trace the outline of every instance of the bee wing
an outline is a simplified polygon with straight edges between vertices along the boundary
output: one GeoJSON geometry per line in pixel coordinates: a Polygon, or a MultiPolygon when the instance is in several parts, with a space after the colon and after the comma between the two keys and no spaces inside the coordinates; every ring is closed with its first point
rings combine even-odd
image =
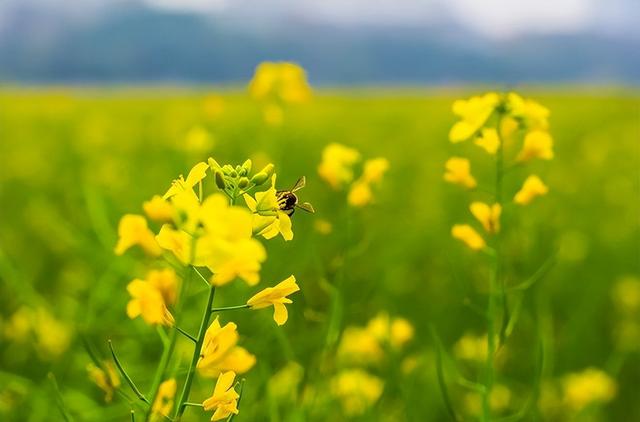
{"type": "Polygon", "coordinates": [[[304,202],[302,203],[296,204],[296,208],[297,207],[307,212],[311,213],[315,213],[315,210],[312,205],[308,202],[304,202]]]}
{"type": "Polygon", "coordinates": [[[306,184],[306,180],[305,176],[303,176],[299,178],[291,190],[291,192],[295,192],[303,188],[306,184]]]}

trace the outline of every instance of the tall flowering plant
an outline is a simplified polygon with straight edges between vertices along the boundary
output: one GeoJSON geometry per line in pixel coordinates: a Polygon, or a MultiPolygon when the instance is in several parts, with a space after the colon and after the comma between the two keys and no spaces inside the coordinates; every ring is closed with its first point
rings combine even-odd
{"type": "MultiPolygon", "coordinates": [[[[150,257],[150,269],[144,277],[135,278],[126,286],[131,298],[125,310],[129,318],[140,318],[148,325],[157,327],[163,350],[148,391],[144,394],[125,369],[116,352],[113,343],[109,343],[115,367],[139,400],[140,406],[132,411],[132,418],[142,414],[145,420],[166,420],[179,421],[188,407],[198,407],[201,411],[212,412],[211,420],[231,418],[239,412],[238,405],[244,380],[237,381],[236,376],[251,370],[257,358],[240,345],[237,325],[233,322],[222,322],[222,315],[227,311],[242,309],[258,310],[273,307],[273,319],[280,326],[288,320],[287,304],[292,303],[290,295],[300,290],[295,277],[291,275],[281,282],[256,293],[243,304],[221,308],[213,306],[216,291],[240,278],[251,288],[260,282],[260,270],[267,257],[267,252],[260,239],[271,239],[279,235],[289,242],[293,237],[291,203],[283,200],[283,192],[276,189],[276,177],[272,163],[254,174],[250,159],[237,166],[218,164],[212,157],[206,162],[200,162],[191,169],[186,177],[180,176],[172,182],[165,194],[156,196],[143,204],[145,215],[126,214],[120,221],[115,254],[122,255],[132,248],[139,248],[150,257]],[[197,333],[192,335],[182,328],[184,299],[191,279],[200,280],[207,288],[207,298],[197,333]],[[169,366],[178,336],[183,336],[194,344],[184,380],[169,377],[169,366]],[[195,375],[217,379],[211,396],[198,402],[190,401],[191,388],[195,375]],[[149,220],[157,224],[157,230],[153,230],[149,220]]],[[[118,374],[110,363],[97,360],[91,367],[91,376],[110,398],[121,385],[118,374]]]]}
{"type": "MultiPolygon", "coordinates": [[[[525,166],[533,160],[550,160],[554,157],[552,137],[549,132],[549,110],[538,103],[514,93],[500,94],[492,92],[453,102],[453,113],[459,118],[449,132],[449,140],[454,144],[471,142],[488,154],[494,166],[492,183],[486,185],[473,175],[471,159],[458,155],[449,158],[445,164],[444,180],[468,191],[472,197],[468,206],[470,222],[455,224],[451,229],[451,235],[462,242],[473,251],[483,253],[490,268],[487,306],[484,312],[487,323],[487,335],[474,340],[468,335],[456,344],[459,356],[473,356],[474,360],[485,361],[479,376],[480,382],[464,380],[463,384],[481,396],[479,413],[482,421],[491,420],[505,394],[505,387],[496,383],[496,357],[498,349],[503,345],[512,330],[516,315],[510,314],[508,306],[508,292],[513,290],[524,291],[547,271],[553,260],[545,262],[531,279],[515,285],[507,285],[503,232],[508,229],[502,221],[504,211],[515,214],[524,212],[523,208],[548,193],[548,188],[539,175],[530,174],[519,183],[521,187],[515,191],[508,191],[505,185],[505,177],[513,175],[508,170],[525,166]]],[[[440,381],[445,389],[442,371],[440,381]]],[[[448,406],[456,418],[454,407],[448,406]]]]}

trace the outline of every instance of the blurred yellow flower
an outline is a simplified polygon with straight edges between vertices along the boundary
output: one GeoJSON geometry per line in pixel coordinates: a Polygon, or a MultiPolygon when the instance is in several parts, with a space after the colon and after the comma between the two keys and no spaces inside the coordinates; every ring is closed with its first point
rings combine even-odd
{"type": "Polygon", "coordinates": [[[231,370],[237,373],[243,373],[249,370],[255,363],[255,357],[242,348],[236,345],[239,337],[236,324],[231,322],[222,327],[217,317],[215,318],[206,331],[197,367],[202,376],[215,377],[222,372],[231,370]]]}
{"type": "Polygon", "coordinates": [[[488,153],[492,155],[495,155],[500,145],[500,141],[497,130],[493,128],[483,128],[478,136],[475,140],[475,144],[481,147],[488,153]]]}
{"type": "Polygon", "coordinates": [[[478,362],[485,362],[487,357],[488,349],[487,335],[479,336],[469,333],[465,333],[455,344],[453,348],[454,355],[459,359],[478,362]]]}
{"type": "Polygon", "coordinates": [[[295,63],[285,62],[264,62],[259,64],[249,85],[249,93],[254,99],[261,100],[266,100],[273,99],[280,100],[286,103],[300,103],[308,100],[311,96],[311,89],[307,81],[305,72],[303,68],[295,63]]]}
{"type": "Polygon", "coordinates": [[[234,390],[234,382],[236,374],[232,371],[223,373],[219,376],[211,396],[203,401],[202,405],[205,411],[210,411],[214,410],[211,421],[221,420],[227,418],[232,414],[238,414],[237,402],[239,397],[238,393],[234,390]]]}
{"type": "Polygon", "coordinates": [[[528,161],[537,158],[546,160],[550,160],[554,157],[553,148],[553,140],[551,136],[547,131],[535,130],[528,133],[527,134],[524,139],[524,143],[521,151],[516,159],[518,161],[528,161]]]}
{"type": "Polygon", "coordinates": [[[519,95],[512,92],[507,95],[507,108],[510,115],[521,121],[528,130],[539,129],[545,130],[548,129],[548,118],[550,113],[547,108],[532,100],[523,98],[519,95]]]}
{"type": "Polygon", "coordinates": [[[270,377],[267,386],[270,396],[279,401],[294,401],[297,396],[298,387],[304,375],[304,368],[299,364],[293,361],[287,363],[284,367],[270,377]]]}
{"type": "Polygon", "coordinates": [[[199,266],[203,265],[202,250],[196,246],[195,250],[196,256],[192,256],[194,253],[193,246],[200,243],[189,234],[181,230],[176,230],[166,223],[161,228],[158,234],[155,238],[158,245],[162,248],[172,252],[179,261],[184,264],[191,264],[199,266]]]}
{"type": "Polygon", "coordinates": [[[88,376],[105,394],[105,402],[109,403],[112,401],[114,392],[120,385],[120,379],[113,365],[110,361],[104,361],[102,364],[104,369],[98,367],[92,363],[87,365],[88,376]]]}
{"type": "Polygon", "coordinates": [[[563,392],[563,400],[566,405],[575,411],[579,411],[590,404],[598,402],[603,403],[609,402],[616,396],[617,390],[617,386],[615,380],[602,370],[595,368],[587,368],[581,372],[569,374],[564,377],[562,382],[563,392]]]}
{"type": "Polygon", "coordinates": [[[284,113],[283,108],[276,104],[271,103],[264,105],[263,110],[263,118],[264,122],[270,126],[276,127],[282,125],[284,118],[284,113]]]}
{"type": "Polygon", "coordinates": [[[71,341],[72,332],[68,326],[55,318],[43,307],[33,309],[26,306],[22,306],[12,314],[10,318],[3,324],[3,329],[4,337],[9,340],[20,343],[33,343],[41,359],[46,360],[56,359],[66,351],[71,341]]]}
{"type": "Polygon", "coordinates": [[[467,100],[458,100],[453,103],[452,110],[460,119],[451,129],[449,133],[449,138],[451,142],[460,142],[466,140],[483,127],[496,108],[500,101],[498,94],[492,92],[479,96],[474,96],[467,100]]]}
{"type": "Polygon", "coordinates": [[[352,184],[348,194],[347,200],[350,205],[357,207],[361,207],[366,205],[370,203],[373,197],[373,195],[369,183],[359,180],[352,184]]]}
{"type": "Polygon", "coordinates": [[[197,153],[201,153],[209,151],[214,147],[214,136],[202,126],[194,126],[189,130],[180,146],[184,150],[197,153]]]}
{"type": "Polygon", "coordinates": [[[470,226],[465,224],[466,225],[454,225],[452,228],[451,233],[453,237],[463,242],[470,248],[474,250],[480,250],[485,248],[486,244],[483,238],[470,226]]]}
{"type": "Polygon", "coordinates": [[[203,105],[203,110],[206,116],[212,119],[219,117],[224,111],[225,106],[225,102],[223,98],[219,95],[211,94],[204,98],[203,105]]]}
{"type": "Polygon", "coordinates": [[[368,183],[377,183],[381,181],[383,176],[389,168],[389,161],[385,158],[379,157],[365,161],[364,165],[363,172],[361,179],[368,183]]]}
{"type": "Polygon", "coordinates": [[[253,232],[258,235],[262,235],[265,239],[270,239],[280,234],[287,241],[293,238],[292,224],[289,215],[282,211],[277,197],[275,185],[276,175],[272,175],[272,185],[266,192],[256,192],[255,199],[249,195],[245,193],[244,198],[248,208],[253,212],[253,232]]]}
{"type": "Polygon", "coordinates": [[[327,235],[331,233],[333,229],[333,225],[327,220],[323,219],[315,219],[314,222],[314,229],[319,233],[323,235],[327,235]]]}
{"type": "Polygon", "coordinates": [[[149,282],[139,279],[135,279],[128,284],[127,289],[132,298],[128,303],[126,309],[128,317],[132,319],[141,316],[146,323],[152,325],[165,325],[170,326],[174,324],[174,318],[168,310],[162,295],[160,291],[149,282]]]}
{"type": "Polygon", "coordinates": [[[170,203],[163,199],[158,195],[154,195],[152,199],[143,203],[143,209],[148,218],[154,221],[164,223],[171,222],[173,218],[174,214],[174,210],[170,203]]]}
{"type": "Polygon", "coordinates": [[[352,166],[360,159],[360,153],[355,149],[336,143],[331,143],[325,147],[322,153],[322,160],[318,168],[318,173],[332,188],[337,189],[341,188],[344,184],[352,182],[353,176],[352,166]]]}
{"type": "Polygon", "coordinates": [[[640,279],[633,276],[626,276],[617,282],[615,285],[612,293],[613,299],[617,309],[622,312],[631,314],[640,310],[640,279]]]}
{"type": "Polygon", "coordinates": [[[470,169],[470,162],[467,158],[451,157],[445,164],[445,171],[444,180],[451,183],[460,185],[468,189],[472,189],[476,187],[477,183],[475,179],[471,174],[470,169]]]}
{"type": "MultiPolygon", "coordinates": [[[[493,385],[493,387],[489,396],[489,406],[493,411],[498,413],[507,409],[511,403],[512,397],[512,393],[510,389],[504,385],[500,384],[493,385]]],[[[473,415],[480,415],[482,411],[482,399],[479,393],[471,392],[465,395],[465,405],[467,412],[473,415]]]]}
{"type": "Polygon", "coordinates": [[[126,214],[120,220],[118,228],[118,234],[119,238],[115,248],[115,254],[121,255],[134,245],[139,245],[148,255],[157,256],[161,254],[161,250],[152,231],[148,227],[146,219],[142,215],[126,214]]]}
{"type": "Polygon", "coordinates": [[[368,160],[364,163],[363,173],[359,179],[352,184],[347,199],[349,204],[356,207],[364,206],[370,203],[373,199],[373,195],[371,187],[372,184],[381,182],[384,173],[389,169],[389,163],[387,159],[379,157],[374,159],[368,160]]]}
{"type": "Polygon", "coordinates": [[[171,186],[162,198],[166,200],[180,192],[193,187],[206,177],[206,172],[209,168],[208,164],[204,162],[199,162],[191,169],[186,179],[181,175],[173,181],[171,186]]]}
{"type": "Polygon", "coordinates": [[[544,195],[548,193],[548,188],[537,175],[530,175],[525,181],[522,187],[516,194],[514,197],[514,202],[521,205],[526,205],[532,202],[536,197],[544,195]]]}
{"type": "Polygon", "coordinates": [[[330,383],[332,395],[340,400],[343,410],[347,416],[358,416],[363,414],[377,402],[381,396],[384,386],[382,380],[360,369],[349,369],[341,372],[332,378],[330,383]]]}
{"type": "Polygon", "coordinates": [[[160,292],[166,304],[171,305],[176,302],[178,285],[178,279],[174,270],[170,268],[167,268],[162,270],[152,270],[147,274],[146,279],[148,282],[160,292]]]}
{"type": "Polygon", "coordinates": [[[414,334],[414,329],[410,322],[403,318],[390,318],[386,312],[381,312],[369,321],[367,325],[366,330],[370,333],[380,342],[388,342],[393,348],[400,348],[413,338],[414,334]]]}
{"type": "Polygon", "coordinates": [[[362,364],[377,363],[383,358],[383,351],[376,336],[369,330],[358,327],[348,327],[343,331],[337,351],[338,360],[348,363],[358,363],[362,364]]]}
{"type": "Polygon", "coordinates": [[[275,286],[266,288],[249,299],[246,304],[252,309],[261,309],[273,305],[274,309],[273,319],[278,325],[282,325],[288,320],[288,313],[285,304],[294,303],[287,296],[300,290],[299,286],[297,285],[295,277],[292,275],[275,286]]]}
{"type": "Polygon", "coordinates": [[[482,225],[486,232],[493,234],[500,231],[500,218],[502,209],[501,205],[497,203],[490,206],[487,204],[480,202],[473,202],[470,206],[470,210],[472,214],[482,225]]]}
{"type": "MultiPolygon", "coordinates": [[[[177,384],[176,379],[172,378],[162,382],[159,387],[158,392],[152,407],[152,414],[155,416],[168,417],[173,407],[177,388],[177,384]]],[[[160,418],[155,418],[156,420],[160,420],[160,418]]]]}

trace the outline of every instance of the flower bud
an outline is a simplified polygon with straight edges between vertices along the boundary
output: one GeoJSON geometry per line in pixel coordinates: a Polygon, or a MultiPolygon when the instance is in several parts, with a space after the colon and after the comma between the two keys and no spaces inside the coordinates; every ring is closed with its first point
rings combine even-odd
{"type": "Polygon", "coordinates": [[[221,167],[217,161],[211,157],[209,157],[208,162],[210,168],[215,171],[221,169],[221,167]]]}
{"type": "Polygon", "coordinates": [[[242,165],[242,167],[245,171],[245,175],[246,174],[250,173],[252,167],[252,163],[251,159],[247,159],[242,165]]]}
{"type": "Polygon", "coordinates": [[[232,166],[228,164],[225,164],[222,168],[223,173],[227,175],[230,175],[234,170],[232,166]]]}
{"type": "Polygon", "coordinates": [[[261,171],[261,172],[255,174],[251,179],[251,183],[255,184],[257,186],[261,185],[267,181],[269,177],[270,176],[266,173],[261,171]]]}
{"type": "Polygon", "coordinates": [[[270,163],[271,164],[266,165],[260,172],[261,173],[263,173],[267,174],[267,178],[271,177],[274,171],[274,165],[270,163]]]}
{"type": "Polygon", "coordinates": [[[240,189],[244,189],[248,186],[250,182],[248,178],[243,176],[244,177],[241,177],[238,183],[238,186],[240,189]]]}
{"type": "Polygon", "coordinates": [[[215,182],[218,188],[222,190],[224,190],[226,186],[226,185],[223,174],[222,173],[220,170],[216,170],[215,173],[215,182]]]}

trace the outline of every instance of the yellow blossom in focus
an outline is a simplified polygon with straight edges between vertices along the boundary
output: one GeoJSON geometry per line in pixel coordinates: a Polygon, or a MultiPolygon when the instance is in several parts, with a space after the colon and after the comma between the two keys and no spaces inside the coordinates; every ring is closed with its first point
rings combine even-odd
{"type": "Polygon", "coordinates": [[[285,62],[264,62],[259,64],[249,85],[249,90],[250,94],[255,100],[276,99],[288,103],[299,103],[307,101],[311,96],[311,89],[307,81],[305,72],[303,68],[295,63],[285,62]]]}
{"type": "Polygon", "coordinates": [[[219,376],[211,396],[203,401],[202,405],[205,411],[210,411],[214,410],[211,421],[221,420],[229,417],[231,415],[240,413],[237,407],[237,403],[239,396],[234,387],[234,382],[236,374],[232,371],[223,373],[219,376]]]}
{"type": "Polygon", "coordinates": [[[466,225],[454,225],[452,228],[451,233],[453,237],[463,242],[470,248],[474,250],[480,250],[486,248],[486,243],[482,237],[470,226],[465,224],[466,225]]]}
{"type": "Polygon", "coordinates": [[[132,298],[127,305],[127,316],[132,319],[141,316],[146,323],[152,325],[173,325],[174,321],[173,317],[167,309],[164,298],[159,290],[149,282],[139,279],[135,279],[128,284],[127,289],[132,298]]]}
{"type": "Polygon", "coordinates": [[[154,195],[152,199],[143,203],[143,209],[148,218],[154,221],[164,223],[172,221],[174,214],[174,210],[170,203],[163,199],[158,195],[154,195]]]}
{"type": "Polygon", "coordinates": [[[576,411],[580,411],[585,407],[592,403],[605,403],[610,401],[616,396],[617,390],[616,382],[606,373],[596,368],[588,368],[583,371],[578,373],[573,373],[565,376],[562,383],[563,393],[563,401],[568,407],[576,411]]]}
{"type": "Polygon", "coordinates": [[[278,325],[282,325],[288,320],[288,313],[285,304],[294,303],[287,296],[300,290],[299,286],[297,285],[295,277],[292,275],[275,286],[267,288],[256,294],[247,301],[247,305],[252,309],[261,309],[273,305],[274,309],[273,319],[278,325]]]}
{"type": "Polygon", "coordinates": [[[451,183],[460,185],[468,189],[472,189],[476,187],[477,183],[475,179],[471,174],[470,169],[470,162],[467,158],[451,157],[445,164],[446,171],[444,176],[444,180],[451,183]]]}
{"type": "Polygon", "coordinates": [[[523,146],[516,160],[525,162],[537,158],[546,160],[550,160],[554,157],[553,148],[553,140],[551,136],[547,131],[535,130],[528,133],[525,137],[523,146]]]}
{"type": "Polygon", "coordinates": [[[325,147],[322,153],[322,160],[318,168],[318,173],[332,188],[337,189],[341,188],[344,184],[349,183],[353,180],[353,172],[352,167],[360,158],[360,153],[356,150],[337,143],[331,143],[325,147]]]}
{"type": "Polygon", "coordinates": [[[172,252],[179,261],[184,264],[192,264],[198,266],[202,266],[203,264],[202,248],[197,247],[202,242],[194,241],[193,236],[181,230],[176,230],[166,223],[161,228],[158,234],[155,238],[158,245],[162,248],[172,252]],[[191,256],[194,254],[193,247],[195,243],[195,252],[196,256],[191,256]]]}
{"type": "Polygon", "coordinates": [[[521,189],[518,191],[514,197],[514,202],[521,205],[526,205],[532,202],[536,197],[544,195],[548,193],[548,188],[537,175],[530,175],[525,181],[521,189]]]}
{"type": "Polygon", "coordinates": [[[197,367],[201,375],[208,377],[217,377],[221,372],[228,371],[233,371],[237,373],[245,373],[254,365],[256,360],[254,356],[249,353],[243,348],[236,345],[239,337],[236,324],[231,322],[222,327],[217,317],[210,325],[206,331],[197,367]]]}
{"type": "Polygon", "coordinates": [[[209,168],[208,164],[204,162],[199,162],[191,169],[186,179],[181,175],[173,181],[171,186],[162,198],[166,200],[171,197],[184,190],[192,188],[206,177],[206,172],[209,168]]]}
{"type": "Polygon", "coordinates": [[[105,361],[103,364],[103,369],[91,363],[87,365],[88,376],[101,390],[105,392],[105,402],[109,403],[112,401],[114,392],[120,385],[120,379],[113,365],[110,361],[105,361]]]}
{"type": "Polygon", "coordinates": [[[548,129],[548,118],[550,113],[547,108],[532,100],[523,98],[519,95],[512,92],[507,95],[507,101],[508,111],[511,116],[521,121],[526,128],[531,130],[536,129],[540,129],[544,130],[548,129]]]}
{"type": "Polygon", "coordinates": [[[379,362],[383,356],[383,351],[376,336],[369,330],[357,327],[348,327],[343,331],[337,351],[337,355],[339,360],[350,363],[359,363],[363,364],[379,362]]]}
{"type": "Polygon", "coordinates": [[[473,202],[470,206],[470,210],[473,215],[482,225],[487,233],[494,234],[500,231],[500,218],[502,209],[501,205],[497,203],[490,206],[487,204],[480,202],[473,202]]]}
{"type": "MultiPolygon", "coordinates": [[[[152,414],[156,417],[158,416],[163,417],[168,417],[173,407],[177,388],[177,384],[176,379],[172,378],[162,382],[159,387],[158,392],[152,407],[152,414]]],[[[157,420],[162,420],[161,418],[154,418],[157,420]]]]}
{"type": "Polygon", "coordinates": [[[280,234],[287,241],[293,238],[292,224],[289,215],[282,211],[277,197],[275,185],[276,175],[272,175],[272,185],[266,192],[257,192],[254,198],[247,194],[243,195],[248,208],[253,212],[253,232],[258,235],[262,235],[265,239],[270,239],[280,234]]]}
{"type": "Polygon", "coordinates": [[[121,255],[130,248],[135,245],[139,245],[148,255],[157,256],[161,254],[161,250],[155,239],[153,232],[148,227],[146,219],[143,216],[131,214],[126,214],[120,220],[118,228],[118,234],[119,238],[115,248],[115,254],[121,255]]]}
{"type": "Polygon", "coordinates": [[[454,354],[457,358],[470,361],[481,362],[486,361],[488,351],[487,336],[477,336],[470,333],[465,333],[455,344],[453,348],[454,354]]]}
{"type": "Polygon", "coordinates": [[[493,128],[485,128],[481,130],[479,135],[475,140],[475,144],[481,147],[488,153],[492,155],[495,155],[500,145],[500,141],[497,130],[493,128]]]}
{"type": "Polygon", "coordinates": [[[161,270],[152,270],[147,274],[146,279],[148,282],[160,292],[166,304],[171,305],[176,302],[178,285],[178,281],[177,276],[174,270],[170,268],[168,268],[161,270]]]}
{"type": "Polygon", "coordinates": [[[324,219],[315,219],[314,222],[314,229],[319,233],[323,235],[327,235],[331,233],[333,229],[333,228],[332,224],[328,221],[324,219]]]}
{"type": "Polygon", "coordinates": [[[341,372],[332,378],[330,383],[332,395],[340,400],[343,410],[347,416],[358,416],[363,414],[377,402],[382,394],[384,386],[382,380],[360,369],[349,369],[341,372]]]}
{"type": "Polygon", "coordinates": [[[449,133],[449,138],[451,142],[460,142],[469,138],[483,127],[496,108],[500,101],[498,94],[492,92],[479,96],[474,96],[467,100],[458,100],[453,103],[452,110],[461,120],[454,124],[449,133]]]}

